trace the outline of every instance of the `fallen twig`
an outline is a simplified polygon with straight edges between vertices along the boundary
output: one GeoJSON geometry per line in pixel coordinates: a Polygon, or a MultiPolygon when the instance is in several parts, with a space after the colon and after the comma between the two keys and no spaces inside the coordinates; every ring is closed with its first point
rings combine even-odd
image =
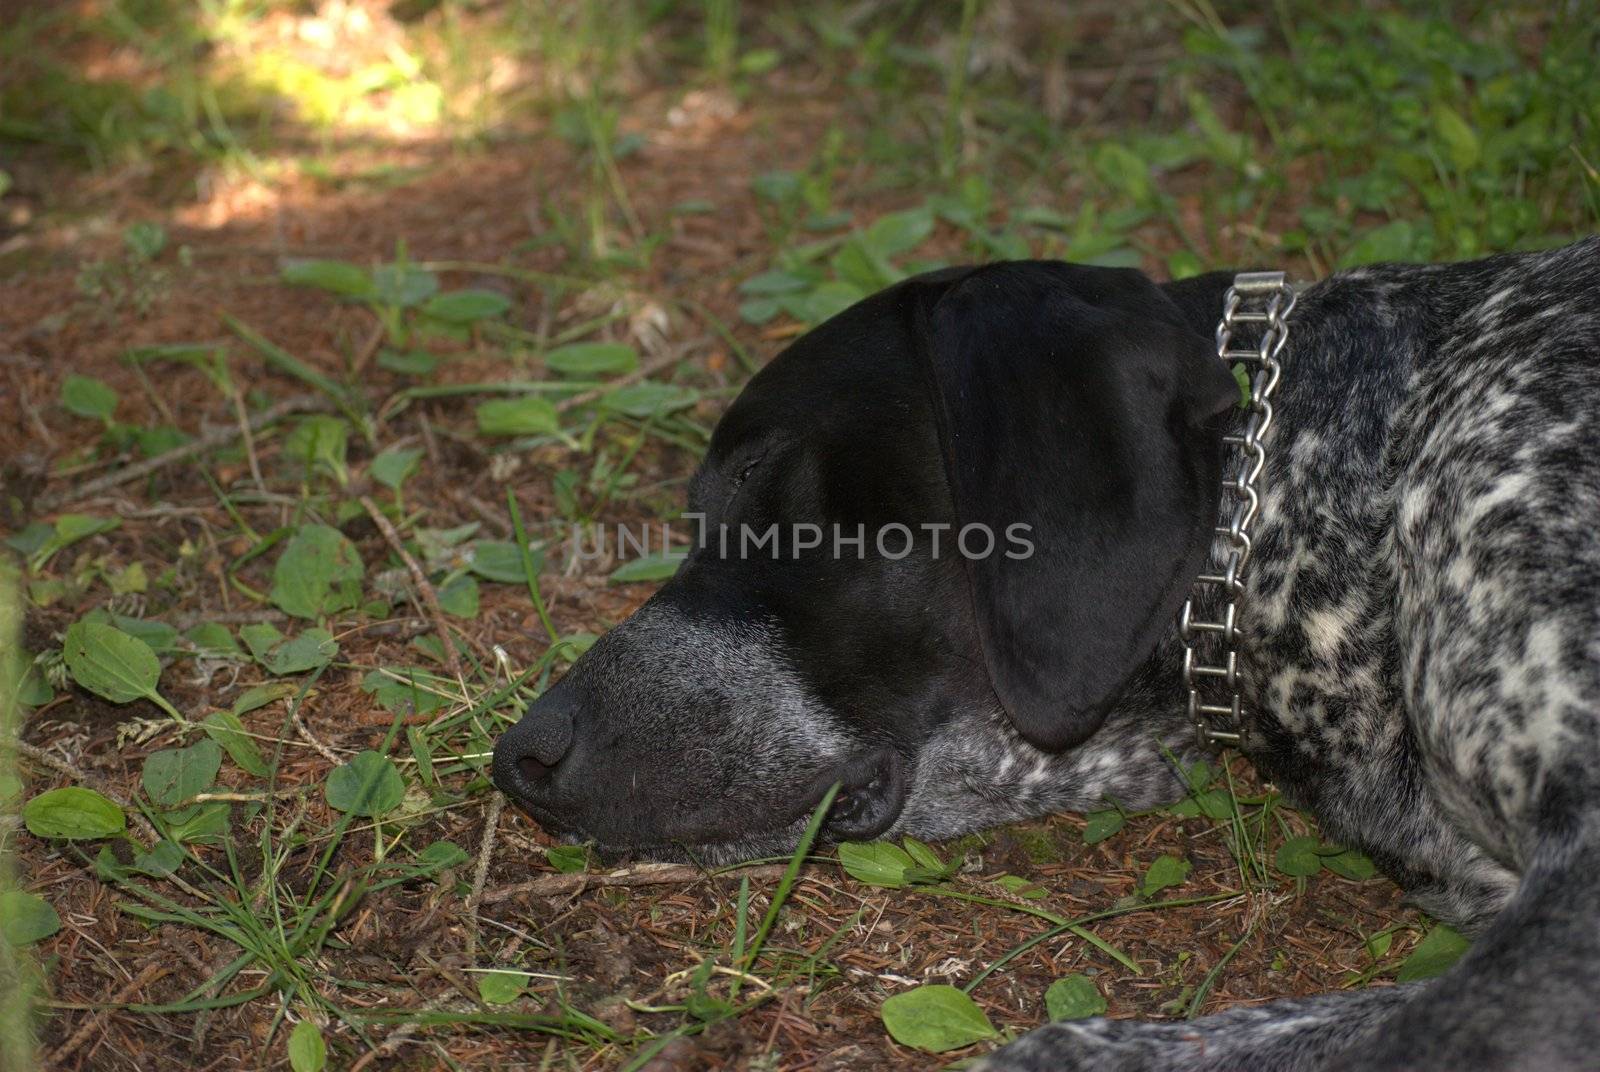
{"type": "Polygon", "coordinates": [[[325,411],[332,408],[331,402],[319,395],[306,394],[291,397],[265,410],[247,423],[218,427],[184,444],[150,458],[50,495],[42,496],[33,503],[37,512],[49,512],[62,506],[98,495],[211,449],[229,444],[247,430],[252,434],[285,417],[299,413],[325,411]]]}
{"type": "Polygon", "coordinates": [[[558,413],[563,413],[595,401],[617,389],[637,383],[680,362],[696,347],[706,343],[707,339],[702,337],[674,347],[642,364],[632,372],[608,383],[603,387],[581,392],[557,403],[555,407],[558,413]]]}
{"type": "Polygon", "coordinates": [[[757,879],[777,879],[783,877],[787,864],[769,864],[722,870],[713,872],[694,865],[678,864],[642,864],[634,867],[603,874],[582,873],[545,875],[530,881],[500,888],[484,893],[482,903],[496,903],[523,894],[546,896],[574,894],[589,888],[620,887],[690,883],[707,879],[728,879],[742,877],[757,879]]]}
{"type": "MultiPolygon", "coordinates": [[[[451,1008],[458,1000],[453,995],[445,994],[430,1000],[417,1010],[417,1019],[405,1021],[397,1025],[375,1046],[350,1066],[350,1072],[361,1072],[374,1061],[390,1055],[409,1041],[421,1025],[421,1018],[429,1013],[451,1008]]],[[[474,1006],[462,1003],[458,1007],[463,1011],[472,1011],[474,1006]]]]}
{"type": "Polygon", "coordinates": [[[464,681],[463,671],[436,592],[419,563],[405,548],[398,532],[369,496],[361,496],[358,501],[383,535],[392,550],[402,561],[410,574],[440,639],[447,670],[458,681],[464,681]]]}
{"type": "Polygon", "coordinates": [[[322,756],[336,766],[342,765],[343,761],[325,744],[317,738],[304,721],[299,704],[290,699],[293,706],[291,720],[298,734],[322,756]]]}
{"type": "Polygon", "coordinates": [[[168,973],[170,969],[158,963],[151,962],[140,973],[126,984],[101,1008],[92,1012],[74,1034],[50,1054],[46,1062],[46,1067],[61,1068],[65,1060],[86,1042],[101,1021],[106,1012],[124,1004],[144,987],[168,973]]]}

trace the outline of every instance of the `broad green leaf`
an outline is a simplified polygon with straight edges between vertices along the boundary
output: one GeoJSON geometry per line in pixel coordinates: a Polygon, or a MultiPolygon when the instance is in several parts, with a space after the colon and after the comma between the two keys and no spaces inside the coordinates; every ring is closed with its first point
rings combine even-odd
{"type": "Polygon", "coordinates": [[[237,698],[230,710],[233,715],[240,716],[296,694],[300,687],[290,682],[266,682],[249,688],[237,698]]]}
{"type": "MultiPolygon", "coordinates": [[[[149,583],[147,574],[142,563],[134,562],[123,568],[106,571],[103,576],[114,597],[147,593],[149,583]]],[[[175,635],[176,630],[169,627],[175,635]]]]}
{"type": "Polygon", "coordinates": [[[475,534],[481,526],[477,521],[447,529],[419,527],[414,530],[414,535],[431,569],[443,568],[446,562],[453,562],[456,557],[455,549],[475,534]]]}
{"type": "Polygon", "coordinates": [[[864,291],[872,291],[897,281],[901,273],[883,258],[867,248],[857,239],[845,243],[830,261],[830,266],[841,281],[864,291]]]}
{"type": "Polygon", "coordinates": [[[838,846],[837,853],[842,866],[852,878],[872,886],[896,888],[906,885],[910,879],[920,872],[913,857],[903,849],[889,842],[876,841],[868,843],[844,842],[838,846]]]}
{"type": "Polygon", "coordinates": [[[214,740],[204,740],[183,748],[163,749],[152,753],[144,763],[141,780],[145,792],[155,804],[169,808],[208,789],[214,784],[220,767],[222,750],[214,740]]]}
{"type": "Polygon", "coordinates": [[[946,870],[947,865],[929,845],[913,837],[902,838],[902,846],[919,867],[933,872],[937,872],[946,870]]]}
{"type": "Polygon", "coordinates": [[[312,627],[292,638],[286,638],[272,623],[254,623],[240,627],[239,635],[258,662],[272,674],[282,676],[303,672],[327,664],[338,652],[338,644],[328,631],[319,627],[312,627]]]}
{"type": "Polygon", "coordinates": [[[43,521],[34,521],[4,539],[3,543],[20,554],[30,557],[48,545],[55,536],[55,527],[43,521]]]}
{"type": "Polygon", "coordinates": [[[385,348],[379,352],[376,362],[379,367],[404,375],[419,377],[429,376],[436,370],[439,362],[435,355],[421,350],[401,352],[385,348]]]}
{"type": "Polygon", "coordinates": [[[559,657],[569,662],[574,661],[585,652],[591,648],[598,639],[597,634],[585,632],[577,632],[563,635],[559,642],[559,657]]]}
{"type": "Polygon", "coordinates": [[[608,579],[614,583],[633,583],[665,580],[673,576],[686,557],[680,554],[665,555],[655,554],[640,557],[626,562],[611,573],[608,579]]]}
{"type": "Polygon", "coordinates": [[[332,475],[342,484],[348,480],[347,456],[348,452],[349,423],[343,419],[326,415],[313,415],[302,419],[285,439],[283,451],[285,457],[311,467],[319,467],[332,475]]]}
{"type": "Polygon", "coordinates": [[[441,840],[433,842],[416,854],[415,861],[417,867],[425,874],[432,874],[450,867],[454,867],[469,860],[467,852],[453,842],[441,840]]]}
{"type": "Polygon", "coordinates": [[[107,844],[101,847],[95,859],[95,875],[101,881],[107,884],[125,882],[132,874],[131,866],[122,862],[117,856],[111,845],[107,844]]]}
{"type": "Polygon", "coordinates": [[[1048,895],[1048,891],[1025,877],[1011,874],[996,875],[994,881],[1013,895],[1028,900],[1039,900],[1044,898],[1048,895]]]}
{"type": "Polygon", "coordinates": [[[239,717],[231,711],[218,710],[207,716],[201,723],[202,728],[209,737],[224,749],[241,769],[256,777],[267,777],[270,773],[270,768],[255,741],[247,734],[239,717]]]}
{"type": "Polygon", "coordinates": [[[372,669],[362,680],[362,691],[369,694],[387,709],[398,715],[430,715],[450,702],[442,693],[449,685],[443,679],[413,667],[403,667],[388,673],[372,669]]]}
{"type": "Polygon", "coordinates": [[[694,404],[699,400],[699,393],[691,388],[674,386],[649,380],[615,389],[602,396],[601,405],[608,410],[641,419],[678,410],[694,404]]]}
{"type": "Polygon", "coordinates": [[[1324,860],[1318,854],[1319,839],[1309,836],[1297,836],[1289,839],[1275,852],[1274,861],[1277,868],[1285,874],[1295,877],[1309,877],[1319,873],[1324,860]]]}
{"type": "Polygon", "coordinates": [[[890,258],[909,251],[920,245],[931,235],[935,224],[933,213],[924,207],[890,214],[874,221],[859,239],[869,251],[885,258],[890,258]]]}
{"type": "MultiPolygon", "coordinates": [[[[57,553],[77,542],[98,534],[116,529],[122,522],[117,518],[99,518],[87,515],[67,514],[58,517],[50,534],[31,551],[26,551],[30,567],[37,572],[57,553]]],[[[30,526],[22,535],[30,537],[37,534],[38,530],[30,526]]]]}
{"type": "Polygon", "coordinates": [[[1372,860],[1358,850],[1349,849],[1333,854],[1323,854],[1320,861],[1327,869],[1344,878],[1354,881],[1364,881],[1375,876],[1376,868],[1372,860]]]}
{"type": "Polygon", "coordinates": [[[494,1005],[510,1004],[518,998],[526,988],[528,978],[520,972],[491,971],[479,974],[477,984],[480,998],[487,1004],[494,1005]]]}
{"type": "Polygon", "coordinates": [[[131,869],[156,878],[164,878],[174,873],[183,862],[184,852],[175,841],[162,839],[150,851],[136,853],[131,869]]]}
{"type": "Polygon", "coordinates": [[[188,365],[199,370],[215,383],[226,385],[225,351],[215,343],[180,342],[175,343],[140,346],[129,349],[122,357],[125,362],[137,365],[146,365],[153,362],[166,361],[188,365]]]}
{"type": "Polygon", "coordinates": [[[771,320],[779,313],[781,308],[777,301],[769,298],[755,298],[739,303],[738,310],[741,319],[750,324],[758,326],[765,324],[771,320]]]}
{"type": "Polygon", "coordinates": [[[332,260],[293,260],[284,264],[280,271],[281,279],[291,284],[315,287],[351,299],[371,299],[374,295],[374,285],[371,275],[359,266],[347,262],[332,260]]]}
{"type": "Polygon", "coordinates": [[[817,279],[778,270],[769,270],[745,280],[738,288],[740,293],[755,296],[767,297],[804,291],[817,283],[817,279]]]}
{"type": "Polygon", "coordinates": [[[18,890],[0,891],[0,939],[17,946],[29,944],[50,936],[60,930],[61,920],[54,908],[42,898],[34,894],[18,890]]]}
{"type": "Polygon", "coordinates": [[[371,818],[381,817],[399,805],[404,797],[405,790],[403,780],[391,760],[375,751],[366,749],[330,773],[325,784],[325,793],[328,804],[337,810],[371,818]]]}
{"type": "Polygon", "coordinates": [[[227,626],[217,622],[204,622],[190,628],[182,635],[195,649],[198,654],[212,658],[243,657],[243,650],[227,626]]]}
{"type": "Polygon", "coordinates": [[[99,839],[119,835],[125,830],[126,818],[120,807],[94,790],[75,785],[48,791],[33,798],[23,806],[23,819],[28,830],[39,837],[66,839],[99,839]]]}
{"type": "Polygon", "coordinates": [[[379,483],[397,492],[407,479],[415,473],[425,452],[420,448],[398,448],[392,447],[376,455],[372,460],[369,467],[370,476],[379,483]]]}
{"type": "Polygon", "coordinates": [[[483,320],[501,317],[511,308],[511,301],[503,295],[493,291],[480,289],[466,289],[434,295],[422,305],[420,312],[427,317],[453,324],[470,324],[483,320]]]}
{"type": "Polygon", "coordinates": [[[0,894],[0,938],[14,946],[27,946],[61,930],[61,918],[43,897],[23,890],[8,890],[0,894]]]}
{"type": "Polygon", "coordinates": [[[1450,927],[1439,924],[1433,927],[1402,964],[1396,976],[1396,981],[1402,983],[1434,977],[1449,969],[1464,953],[1470,946],[1469,941],[1450,927]]]}
{"type": "Polygon", "coordinates": [[[81,621],[111,626],[144,643],[157,657],[180,653],[177,629],[168,623],[131,617],[118,614],[108,614],[100,607],[85,615],[81,621]]]}
{"type": "Polygon", "coordinates": [[[998,1037],[998,1033],[982,1010],[970,996],[955,987],[943,984],[931,984],[888,997],[882,1005],[881,1015],[888,1033],[899,1043],[936,1053],[957,1049],[981,1041],[998,1037]]]}
{"type": "Polygon", "coordinates": [[[61,389],[61,405],[74,415],[88,419],[95,419],[110,423],[118,401],[118,395],[116,391],[99,379],[72,373],[64,379],[61,389]]]}
{"type": "Polygon", "coordinates": [[[865,295],[861,289],[849,283],[833,281],[824,283],[807,294],[783,298],[781,303],[785,309],[798,319],[811,324],[822,323],[860,301],[865,295]]]}
{"type": "Polygon", "coordinates": [[[534,395],[518,398],[496,399],[481,403],[476,410],[477,427],[482,434],[500,436],[525,436],[555,434],[560,430],[559,415],[550,400],[534,395]]]}
{"type": "Polygon", "coordinates": [[[56,521],[56,537],[53,542],[58,550],[62,547],[68,547],[83,539],[113,530],[122,524],[122,518],[114,517],[91,517],[87,514],[62,514],[56,521]]]}
{"type": "Polygon", "coordinates": [[[1228,791],[1221,787],[1206,790],[1177,802],[1169,808],[1172,814],[1182,817],[1192,817],[1202,815],[1212,819],[1220,820],[1230,818],[1232,814],[1232,799],[1228,791]]]}
{"type": "Polygon", "coordinates": [[[1091,979],[1082,974],[1075,974],[1054,981],[1047,989],[1044,998],[1048,1018],[1052,1021],[1083,1019],[1103,1015],[1107,1010],[1107,1002],[1091,979]]]}
{"type": "MultiPolygon", "coordinates": [[[[0,653],[0,659],[8,664],[0,674],[0,681],[10,681],[13,686],[12,700],[26,707],[39,707],[54,698],[54,692],[36,665],[32,654],[20,648],[16,648],[11,651],[0,653]]],[[[4,709],[4,697],[0,695],[0,710],[4,709]]]]}
{"type": "MultiPolygon", "coordinates": [[[[480,540],[474,544],[470,553],[469,567],[474,574],[486,580],[507,583],[523,583],[526,579],[521,553],[516,544],[509,541],[480,540]]],[[[544,552],[542,548],[530,548],[535,575],[542,569],[544,552]]]]}
{"type": "Polygon", "coordinates": [[[479,611],[479,588],[476,580],[472,575],[464,574],[453,578],[437,590],[440,608],[449,614],[464,618],[475,618],[479,611]]]}
{"type": "Polygon", "coordinates": [[[229,822],[231,805],[227,802],[218,801],[199,804],[168,816],[168,834],[174,842],[186,842],[220,839],[229,833],[229,822]]]}
{"type": "Polygon", "coordinates": [[[1467,171],[1476,164],[1481,154],[1482,145],[1478,136],[1469,123],[1457,111],[1442,103],[1434,105],[1434,130],[1447,149],[1452,162],[1459,171],[1467,171]]]}
{"type": "Polygon", "coordinates": [[[326,525],[313,524],[302,527],[290,540],[274,569],[273,584],[269,597],[279,608],[296,617],[314,619],[356,606],[360,599],[360,583],[365,571],[360,556],[353,544],[336,529],[326,525]]]}
{"type": "Polygon", "coordinates": [[[1096,173],[1107,186],[1124,194],[1135,202],[1142,202],[1148,199],[1153,191],[1149,166],[1126,146],[1110,141],[1101,144],[1093,153],[1093,166],[1096,173]]]}
{"type": "Polygon", "coordinates": [[[63,659],[71,676],[83,688],[115,703],[127,703],[136,699],[154,697],[160,674],[159,661],[148,645],[112,626],[81,620],[68,628],[63,647],[63,659]]]}
{"type": "Polygon", "coordinates": [[[780,169],[762,173],[751,180],[752,191],[761,199],[778,204],[789,201],[799,194],[801,187],[801,177],[794,172],[780,169]]]}
{"type": "Polygon", "coordinates": [[[622,343],[584,342],[565,346],[549,351],[543,359],[550,370],[559,374],[586,378],[599,376],[632,372],[638,365],[638,356],[633,347],[622,343]]]}
{"type": "Polygon", "coordinates": [[[1175,281],[1189,278],[1201,274],[1204,270],[1204,266],[1200,259],[1191,251],[1186,249],[1177,251],[1167,256],[1166,265],[1169,276],[1175,281]]]}
{"type": "Polygon", "coordinates": [[[547,862],[559,873],[575,873],[584,871],[588,865],[588,849],[581,845],[558,845],[545,848],[547,862]]]}
{"type": "Polygon", "coordinates": [[[66,514],[58,517],[55,524],[55,541],[58,547],[65,547],[91,536],[116,529],[121,523],[119,518],[101,518],[88,515],[66,514]]]}
{"type": "Polygon", "coordinates": [[[373,300],[381,304],[405,307],[418,305],[435,294],[439,286],[437,278],[433,273],[410,264],[395,263],[377,266],[372,273],[373,300]]]}
{"type": "Polygon", "coordinates": [[[1089,813],[1086,817],[1086,823],[1083,836],[1085,844],[1093,845],[1110,838],[1123,828],[1125,820],[1121,812],[1109,809],[1089,813]]]}
{"type": "Polygon", "coordinates": [[[1340,266],[1347,267],[1377,262],[1405,261],[1420,255],[1421,248],[1416,225],[1409,220],[1397,219],[1367,231],[1361,235],[1341,259],[1340,266]]]}
{"type": "Polygon", "coordinates": [[[1191,869],[1190,861],[1170,855],[1162,855],[1153,862],[1141,884],[1140,893],[1143,897],[1149,898],[1162,890],[1181,884],[1185,881],[1191,869]]]}
{"type": "Polygon", "coordinates": [[[402,668],[390,673],[377,670],[369,672],[363,679],[361,688],[372,696],[390,712],[405,715],[430,714],[446,706],[449,702],[441,692],[441,682],[428,673],[409,668],[402,668]],[[401,674],[403,679],[396,680],[395,673],[401,674]]]}
{"type": "Polygon", "coordinates": [[[325,1040],[318,1026],[309,1020],[302,1020],[291,1030],[287,1044],[287,1054],[292,1072],[322,1072],[326,1065],[327,1054],[325,1040]]]}

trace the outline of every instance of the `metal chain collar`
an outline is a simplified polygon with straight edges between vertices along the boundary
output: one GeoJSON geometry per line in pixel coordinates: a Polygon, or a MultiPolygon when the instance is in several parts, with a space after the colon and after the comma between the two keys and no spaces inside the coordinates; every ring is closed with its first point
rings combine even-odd
{"type": "Polygon", "coordinates": [[[1225,436],[1223,503],[1220,514],[1227,522],[1217,526],[1210,556],[1181,612],[1179,627],[1184,647],[1183,682],[1188,694],[1188,715],[1201,748],[1245,747],[1247,727],[1241,699],[1243,688],[1240,660],[1240,610],[1245,598],[1244,572],[1252,552],[1251,527],[1261,509],[1258,484],[1267,460],[1263,440],[1275,417],[1271,401],[1281,373],[1278,357],[1289,339],[1287,321],[1297,298],[1282,272],[1240,272],[1225,295],[1223,315],[1216,329],[1217,355],[1230,366],[1241,364],[1250,372],[1250,394],[1243,431],[1225,436]],[[1260,324],[1260,338],[1250,347],[1232,345],[1238,328],[1251,332],[1260,324]],[[1203,621],[1197,614],[1199,605],[1221,617],[1203,621]],[[1226,475],[1236,465],[1233,477],[1226,475]]]}

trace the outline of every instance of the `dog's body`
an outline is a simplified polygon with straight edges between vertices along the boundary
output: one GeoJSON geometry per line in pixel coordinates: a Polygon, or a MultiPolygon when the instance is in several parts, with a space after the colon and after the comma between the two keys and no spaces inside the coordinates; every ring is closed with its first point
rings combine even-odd
{"type": "MultiPolygon", "coordinates": [[[[1334,838],[1364,849],[1427,910],[1479,936],[1464,960],[1440,981],[1265,1005],[1171,1026],[1102,1020],[1046,1026],[989,1058],[990,1070],[1600,1068],[1590,1037],[1600,1010],[1600,485],[1600,239],[1553,251],[1444,266],[1383,266],[1344,273],[1304,290],[1294,315],[1244,605],[1251,759],[1334,838]]],[[[843,342],[879,354],[870,323],[818,331],[824,356],[778,359],[719,428],[702,480],[712,522],[745,517],[736,489],[777,441],[813,443],[766,516],[842,519],[1028,517],[1045,549],[1029,566],[950,564],[920,554],[890,567],[817,563],[788,590],[777,566],[692,566],[570,675],[564,735],[518,728],[510,754],[540,753],[538,769],[497,767],[497,780],[545,820],[614,842],[660,846],[676,838],[727,857],[791,844],[803,811],[770,812],[759,830],[719,825],[633,837],[625,821],[536,785],[573,746],[573,728],[637,707],[616,679],[659,661],[648,633],[694,629],[699,673],[739,684],[710,687],[712,742],[736,740],[791,800],[814,801],[813,785],[839,779],[858,793],[836,836],[908,833],[932,837],[1052,810],[1099,806],[1106,795],[1138,808],[1173,796],[1177,786],[1160,750],[1191,748],[1178,687],[1181,650],[1169,622],[1215,517],[1218,471],[1222,388],[1191,352],[1221,311],[1222,274],[1163,288],[1087,270],[1024,266],[931,277],[861,317],[900,321],[920,359],[874,358],[894,371],[925,370],[915,390],[817,372],[843,342]],[[823,601],[836,631],[876,610],[903,650],[859,627],[871,665],[831,668],[842,648],[804,625],[801,594],[823,601]],[[776,415],[772,401],[814,389],[818,375],[846,414],[834,428],[776,415]],[[914,494],[815,463],[842,444],[858,446],[914,494]],[[864,424],[841,398],[873,390],[910,432],[864,424]],[[1158,500],[1122,502],[1122,483],[1183,506],[1151,522],[1158,500]],[[989,296],[1004,311],[970,333],[961,328],[989,296]],[[1055,473],[1051,459],[1077,451],[1095,464],[1055,473]],[[1042,460],[1019,476],[1017,436],[1042,460]],[[1034,509],[1027,496],[1064,499],[1061,510],[1034,509]],[[1110,575],[1118,600],[1097,593],[1098,574],[1110,575]],[[1105,636],[1130,653],[1119,666],[1105,636]]],[[[725,775],[722,793],[749,788],[725,775]]]]}

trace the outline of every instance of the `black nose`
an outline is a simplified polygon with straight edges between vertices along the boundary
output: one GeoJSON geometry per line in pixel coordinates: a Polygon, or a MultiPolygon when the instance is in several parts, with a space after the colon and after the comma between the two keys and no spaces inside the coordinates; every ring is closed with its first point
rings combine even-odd
{"type": "Polygon", "coordinates": [[[573,722],[569,707],[556,689],[534,703],[515,726],[503,734],[495,746],[493,760],[493,779],[498,786],[509,795],[526,798],[537,784],[553,771],[570,749],[573,737],[573,722]]]}

